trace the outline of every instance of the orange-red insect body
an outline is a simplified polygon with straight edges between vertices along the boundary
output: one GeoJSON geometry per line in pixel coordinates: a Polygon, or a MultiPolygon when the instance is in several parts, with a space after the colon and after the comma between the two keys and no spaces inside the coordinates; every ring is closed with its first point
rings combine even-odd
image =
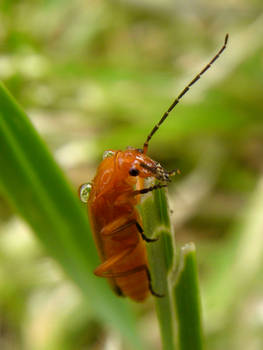
{"type": "Polygon", "coordinates": [[[157,162],[146,156],[149,141],[172,110],[189,89],[209,68],[224,50],[228,39],[226,34],[224,45],[213,58],[191,82],[184,88],[149,134],[143,146],[143,150],[129,147],[126,151],[106,151],[92,184],[85,184],[80,187],[80,197],[88,203],[88,210],[95,242],[102,262],[94,272],[97,276],[107,277],[118,294],[127,296],[136,301],[143,301],[151,293],[158,296],[152,289],[146,251],[145,241],[153,241],[144,236],[140,215],[135,207],[139,200],[139,195],[167,185],[171,178],[177,171],[168,172],[157,162]],[[157,185],[144,189],[144,179],[153,177],[160,181],[157,185]],[[85,199],[90,191],[88,200],[85,199]]]}
{"type": "Polygon", "coordinates": [[[121,151],[109,151],[110,155],[103,160],[98,169],[97,174],[94,179],[88,202],[88,210],[96,243],[103,263],[95,270],[95,275],[109,277],[113,285],[123,294],[137,301],[142,301],[148,296],[149,292],[148,264],[147,260],[145,243],[138,228],[142,226],[141,219],[135,207],[139,199],[138,192],[141,187],[139,182],[143,183],[142,179],[153,176],[152,172],[140,165],[145,163],[149,169],[156,168],[156,163],[139,150],[133,149],[129,149],[123,152],[121,151]],[[136,176],[129,175],[133,171],[135,174],[137,170],[140,174],[136,176]],[[137,186],[137,191],[133,188],[137,186]]]}

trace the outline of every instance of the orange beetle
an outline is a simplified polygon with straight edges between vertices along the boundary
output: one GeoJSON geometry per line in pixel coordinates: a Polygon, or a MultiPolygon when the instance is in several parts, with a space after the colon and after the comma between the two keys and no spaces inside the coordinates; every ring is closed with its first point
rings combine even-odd
{"type": "Polygon", "coordinates": [[[95,275],[108,278],[117,294],[127,296],[138,302],[145,300],[150,293],[156,296],[161,296],[153,291],[148,265],[145,242],[155,241],[144,236],[141,218],[135,206],[139,203],[139,195],[166,186],[170,179],[177,171],[167,171],[158,163],[146,155],[149,141],[180,100],[189,89],[209,68],[225,49],[229,38],[227,33],[223,46],[213,58],[191,82],[185,87],[149,134],[141,150],[129,147],[124,151],[109,150],[104,153],[103,160],[99,166],[95,177],[91,183],[83,184],[80,188],[80,197],[83,202],[87,202],[89,216],[96,245],[102,262],[94,271],[95,275]],[[152,177],[160,180],[158,184],[144,189],[144,179],[152,177]]]}

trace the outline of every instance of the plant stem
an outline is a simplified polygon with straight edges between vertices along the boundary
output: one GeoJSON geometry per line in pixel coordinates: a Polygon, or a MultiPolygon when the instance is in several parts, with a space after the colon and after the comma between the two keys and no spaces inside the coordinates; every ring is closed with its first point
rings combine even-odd
{"type": "Polygon", "coordinates": [[[146,236],[152,238],[159,238],[156,242],[147,244],[148,257],[153,285],[154,291],[164,296],[155,298],[156,308],[160,328],[163,350],[175,350],[175,327],[174,318],[172,313],[172,309],[170,294],[170,288],[168,275],[172,268],[174,247],[173,247],[171,229],[165,190],[161,189],[155,191],[153,196],[147,196],[142,200],[141,211],[143,219],[143,223],[146,236]]]}
{"type": "Polygon", "coordinates": [[[193,243],[190,243],[181,248],[181,252],[180,261],[174,286],[173,291],[174,304],[178,322],[178,341],[180,350],[203,350],[203,336],[200,307],[200,298],[198,280],[196,260],[195,247],[193,243]]]}

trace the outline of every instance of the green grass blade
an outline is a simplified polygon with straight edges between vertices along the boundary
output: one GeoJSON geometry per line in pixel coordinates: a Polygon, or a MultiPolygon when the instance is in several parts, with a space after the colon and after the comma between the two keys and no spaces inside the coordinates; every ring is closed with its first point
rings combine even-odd
{"type": "Polygon", "coordinates": [[[201,319],[200,297],[199,290],[196,260],[195,247],[193,243],[190,243],[181,248],[181,258],[177,273],[177,277],[173,291],[174,302],[178,323],[178,338],[180,350],[203,350],[203,335],[201,319]]]}
{"type": "Polygon", "coordinates": [[[147,237],[154,238],[160,238],[156,242],[147,244],[147,249],[154,291],[165,296],[159,298],[155,298],[156,308],[162,340],[163,350],[175,350],[175,324],[173,314],[172,315],[173,309],[171,304],[169,280],[169,272],[171,271],[173,262],[173,254],[174,250],[173,246],[170,222],[166,195],[164,190],[160,189],[155,191],[153,195],[147,196],[143,201],[141,208],[145,233],[147,237]]]}
{"type": "Polygon", "coordinates": [[[99,262],[85,213],[82,209],[76,194],[72,190],[39,136],[24,113],[4,87],[0,83],[0,188],[14,208],[30,225],[38,238],[49,252],[63,267],[67,273],[81,288],[97,316],[117,328],[130,343],[137,349],[141,349],[142,347],[135,328],[135,318],[125,302],[114,295],[109,288],[105,280],[94,277],[93,270],[99,262]]]}
{"type": "Polygon", "coordinates": [[[262,174],[251,195],[249,203],[245,206],[240,214],[240,220],[231,230],[228,241],[221,247],[219,247],[222,258],[217,260],[220,262],[213,266],[215,272],[206,282],[204,286],[206,307],[207,310],[206,315],[208,323],[212,320],[218,324],[224,325],[232,318],[236,317],[245,304],[245,301],[256,282],[261,280],[263,260],[263,242],[262,238],[263,226],[263,177],[262,174]],[[233,278],[233,276],[242,276],[242,278],[233,278]]]}

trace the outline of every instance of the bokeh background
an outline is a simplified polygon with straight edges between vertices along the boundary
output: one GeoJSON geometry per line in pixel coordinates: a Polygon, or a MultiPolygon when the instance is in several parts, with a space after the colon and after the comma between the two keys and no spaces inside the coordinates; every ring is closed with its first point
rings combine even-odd
{"type": "MultiPolygon", "coordinates": [[[[178,168],[182,171],[169,187],[170,203],[178,246],[191,240],[196,243],[199,268],[207,349],[243,349],[258,350],[263,348],[263,140],[263,5],[261,0],[194,1],[150,0],[86,0],[64,1],[59,0],[17,1],[1,0],[0,5],[0,77],[24,109],[76,189],[82,183],[91,180],[101,159],[103,151],[110,148],[122,149],[128,146],[141,147],[148,133],[177,94],[220,48],[227,32],[231,35],[228,48],[214,66],[192,89],[153,138],[148,154],[169,169],[178,168]]],[[[89,301],[84,304],[82,295],[60,268],[44,251],[26,224],[17,217],[4,198],[0,196],[0,349],[5,350],[37,350],[128,349],[117,332],[99,321],[89,311],[89,301]]],[[[142,335],[154,350],[161,348],[152,298],[143,305],[134,305],[142,335]]]]}

